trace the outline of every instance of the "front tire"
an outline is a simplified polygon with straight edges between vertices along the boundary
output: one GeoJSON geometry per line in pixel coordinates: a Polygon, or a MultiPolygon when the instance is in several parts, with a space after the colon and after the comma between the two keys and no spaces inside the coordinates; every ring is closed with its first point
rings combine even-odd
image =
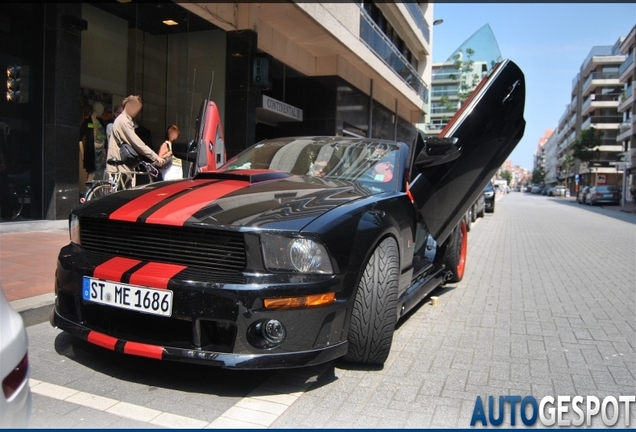
{"type": "Polygon", "coordinates": [[[356,294],[348,331],[348,351],[344,358],[347,361],[361,364],[382,365],[388,357],[397,320],[397,302],[399,271],[399,252],[396,241],[392,238],[386,238],[376,248],[365,267],[356,294]]]}
{"type": "Polygon", "coordinates": [[[468,242],[467,228],[465,222],[462,220],[447,241],[449,242],[445,250],[444,261],[445,266],[450,275],[447,280],[447,282],[455,283],[460,282],[463,278],[466,263],[467,251],[467,240],[468,242]]]}

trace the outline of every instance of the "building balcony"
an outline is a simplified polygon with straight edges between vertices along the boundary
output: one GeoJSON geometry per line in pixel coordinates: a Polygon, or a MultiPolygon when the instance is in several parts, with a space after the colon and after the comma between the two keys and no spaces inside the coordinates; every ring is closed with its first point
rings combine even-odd
{"type": "Polygon", "coordinates": [[[596,129],[604,129],[602,130],[611,129],[617,129],[622,121],[622,116],[614,116],[608,115],[606,116],[590,116],[582,123],[581,128],[583,130],[593,127],[596,129]]]}
{"type": "Polygon", "coordinates": [[[625,60],[619,68],[619,78],[620,82],[625,83],[632,74],[634,70],[635,65],[634,56],[634,50],[625,60]]]}
{"type": "Polygon", "coordinates": [[[633,89],[633,85],[631,85],[620,95],[619,104],[617,108],[619,112],[623,112],[627,110],[627,109],[631,107],[634,101],[633,89]]]}
{"type": "Polygon", "coordinates": [[[616,86],[620,85],[617,72],[592,72],[585,81],[582,88],[582,94],[585,96],[593,91],[598,87],[603,86],[616,86]]]}
{"type": "Polygon", "coordinates": [[[443,124],[436,124],[426,123],[428,124],[424,124],[424,129],[425,134],[430,135],[436,135],[440,133],[444,128],[447,125],[443,124]]]}
{"type": "Polygon", "coordinates": [[[397,49],[384,33],[377,26],[364,10],[361,9],[360,38],[365,45],[372,51],[415,91],[425,103],[428,103],[429,93],[428,87],[415,69],[397,49]]]}
{"type": "Polygon", "coordinates": [[[578,74],[573,78],[572,83],[572,92],[574,95],[574,91],[575,91],[578,84],[580,80],[580,73],[576,73],[578,74]]]}
{"type": "Polygon", "coordinates": [[[618,132],[616,139],[617,142],[621,142],[630,138],[633,134],[634,129],[632,121],[625,121],[619,125],[618,132]]]}
{"type": "Polygon", "coordinates": [[[417,25],[427,43],[430,44],[430,27],[418,3],[405,2],[404,5],[408,10],[413,19],[417,25]]]}
{"type": "Polygon", "coordinates": [[[584,61],[581,70],[582,75],[585,76],[599,65],[619,65],[624,61],[626,56],[621,54],[617,54],[613,52],[613,46],[594,46],[591,50],[587,57],[584,61]]]}
{"type": "Polygon", "coordinates": [[[569,112],[571,113],[576,111],[578,101],[578,97],[574,97],[571,102],[569,106],[569,112]]]}
{"type": "Polygon", "coordinates": [[[619,99],[620,95],[599,95],[591,94],[584,102],[582,105],[581,112],[584,116],[588,114],[598,108],[617,108],[619,104],[619,99]]]}

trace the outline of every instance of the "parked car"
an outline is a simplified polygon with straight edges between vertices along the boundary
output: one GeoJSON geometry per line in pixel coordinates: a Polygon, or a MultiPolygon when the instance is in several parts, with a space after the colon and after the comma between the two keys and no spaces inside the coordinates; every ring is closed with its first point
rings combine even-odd
{"type": "Polygon", "coordinates": [[[554,186],[549,192],[550,196],[565,196],[567,188],[565,186],[561,185],[556,185],[558,186],[554,186]]]}
{"type": "Polygon", "coordinates": [[[485,213],[494,213],[495,209],[495,203],[496,193],[495,188],[492,182],[488,182],[488,183],[484,189],[483,192],[485,203],[485,213]]]}
{"type": "Polygon", "coordinates": [[[536,185],[532,187],[531,192],[533,194],[541,194],[541,192],[543,188],[541,187],[542,186],[536,185]]]}
{"type": "Polygon", "coordinates": [[[23,428],[27,427],[31,412],[32,397],[29,385],[28,339],[22,318],[10,305],[0,286],[0,378],[2,382],[2,389],[3,393],[0,397],[0,428],[23,428]]]}
{"type": "Polygon", "coordinates": [[[469,209],[465,216],[467,226],[467,230],[470,231],[472,226],[472,223],[476,222],[477,218],[484,217],[485,209],[485,202],[484,193],[483,190],[477,199],[469,209]]]}
{"type": "Polygon", "coordinates": [[[120,353],[157,359],[201,363],[239,369],[289,368],[323,363],[341,357],[358,364],[382,364],[389,354],[396,322],[436,287],[463,279],[467,254],[467,234],[464,216],[481,192],[523,136],[525,93],[524,75],[513,62],[507,60],[497,63],[446,126],[444,136],[427,139],[418,133],[413,143],[342,137],[289,137],[262,141],[248,148],[215,171],[205,170],[188,179],[160,182],[108,195],[75,208],[68,219],[71,243],[60,250],[55,282],[56,302],[50,324],[89,342],[120,353]]]}
{"type": "Polygon", "coordinates": [[[577,202],[581,204],[586,204],[587,196],[591,187],[589,186],[583,186],[579,191],[577,195],[577,202]]]}
{"type": "Polygon", "coordinates": [[[593,206],[596,205],[603,204],[620,205],[621,196],[620,192],[618,188],[614,186],[609,186],[601,185],[592,187],[589,191],[586,200],[586,204],[593,206]]]}
{"type": "Polygon", "coordinates": [[[543,187],[541,191],[541,195],[545,196],[549,196],[550,192],[551,191],[553,187],[548,185],[547,185],[543,187]]]}

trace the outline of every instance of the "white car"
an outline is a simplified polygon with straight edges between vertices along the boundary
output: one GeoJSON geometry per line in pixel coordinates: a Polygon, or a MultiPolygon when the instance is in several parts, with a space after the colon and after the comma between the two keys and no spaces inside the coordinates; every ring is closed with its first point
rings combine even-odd
{"type": "Polygon", "coordinates": [[[0,377],[2,381],[2,394],[0,394],[0,428],[23,428],[27,427],[31,412],[32,397],[29,385],[28,340],[22,317],[10,306],[0,286],[0,377]]]}

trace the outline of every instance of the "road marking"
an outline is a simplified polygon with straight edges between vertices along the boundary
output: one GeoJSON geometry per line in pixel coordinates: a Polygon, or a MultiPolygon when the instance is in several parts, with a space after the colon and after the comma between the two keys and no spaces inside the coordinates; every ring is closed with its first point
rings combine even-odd
{"type": "Polygon", "coordinates": [[[271,377],[212,422],[207,428],[261,428],[270,426],[310,387],[311,387],[331,365],[326,364],[307,369],[281,371],[271,377]]]}
{"type": "Polygon", "coordinates": [[[38,380],[30,379],[30,383],[31,391],[35,394],[87,407],[93,409],[106,412],[114,415],[169,428],[203,428],[209,425],[209,422],[160,411],[133,404],[128,403],[105,397],[79,391],[66,387],[44,382],[38,380]]]}
{"type": "Polygon", "coordinates": [[[240,400],[212,422],[186,417],[133,404],[33,379],[29,382],[32,393],[67,402],[105,412],[122,417],[169,428],[223,428],[227,429],[236,428],[266,428],[272,425],[305,391],[310,388],[328,368],[329,364],[307,369],[283,371],[277,373],[265,381],[245,397],[240,400]]]}

